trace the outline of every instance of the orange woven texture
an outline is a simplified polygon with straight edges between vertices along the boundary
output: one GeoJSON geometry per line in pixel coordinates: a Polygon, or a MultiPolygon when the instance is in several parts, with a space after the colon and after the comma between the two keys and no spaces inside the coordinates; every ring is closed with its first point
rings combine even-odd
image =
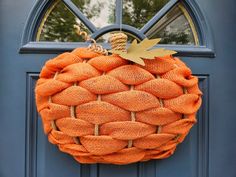
{"type": "Polygon", "coordinates": [[[47,61],[41,72],[35,89],[37,108],[42,118],[45,133],[48,134],[49,141],[54,144],[58,145],[60,150],[71,155],[81,163],[103,163],[126,164],[153,159],[159,159],[166,158],[174,153],[177,145],[182,142],[192,126],[196,121],[195,115],[201,104],[201,92],[198,87],[198,79],[191,75],[191,70],[182,62],[177,58],[170,56],[159,58],[152,60],[145,60],[145,67],[131,64],[127,61],[117,56],[106,56],[100,55],[85,48],[79,48],[69,53],[64,53],[51,60],[47,61]]]}

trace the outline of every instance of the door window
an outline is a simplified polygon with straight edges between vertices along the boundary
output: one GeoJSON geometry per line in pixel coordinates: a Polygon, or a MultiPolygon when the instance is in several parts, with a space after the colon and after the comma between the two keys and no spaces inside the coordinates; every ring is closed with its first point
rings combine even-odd
{"type": "MultiPolygon", "coordinates": [[[[79,25],[81,29],[91,35],[95,35],[96,40],[99,42],[108,42],[109,33],[119,30],[123,30],[124,25],[136,30],[141,35],[145,36],[148,38],[162,38],[160,44],[199,45],[199,41],[197,31],[192,19],[185,7],[181,2],[177,3],[171,8],[164,13],[169,3],[169,0],[151,0],[147,1],[135,0],[98,0],[100,1],[92,0],[73,0],[68,3],[64,4],[64,1],[58,1],[60,0],[54,2],[46,12],[37,30],[36,41],[67,42],[81,42],[84,40],[75,33],[74,25],[79,25]],[[103,33],[98,33],[98,31],[115,24],[117,27],[103,33]],[[75,14],[70,10],[71,8],[76,9],[77,13],[75,14]],[[94,28],[91,31],[91,23],[94,28]],[[85,18],[87,20],[80,20],[85,18]],[[152,23],[151,26],[148,24],[152,23]]],[[[137,34],[125,31],[128,36],[129,41],[140,38],[137,34]]]]}

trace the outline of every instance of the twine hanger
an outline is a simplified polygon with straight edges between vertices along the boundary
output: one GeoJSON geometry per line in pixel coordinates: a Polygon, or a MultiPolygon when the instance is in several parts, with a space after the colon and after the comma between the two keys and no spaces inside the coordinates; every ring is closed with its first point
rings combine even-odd
{"type": "Polygon", "coordinates": [[[88,41],[92,43],[87,47],[90,49],[95,52],[105,55],[108,55],[108,51],[102,47],[103,46],[97,44],[95,39],[91,38],[87,33],[87,32],[81,30],[81,29],[78,25],[74,25],[74,28],[76,28],[76,34],[77,32],[78,36],[82,36],[82,38],[86,41],[88,41]]]}
{"type": "MultiPolygon", "coordinates": [[[[111,43],[111,48],[117,50],[122,51],[126,51],[126,47],[127,39],[128,39],[127,35],[122,32],[121,31],[121,24],[120,27],[120,32],[115,33],[111,34],[111,37],[109,39],[110,45],[111,43]]],[[[108,55],[108,51],[102,47],[103,46],[97,44],[95,39],[91,38],[87,33],[87,32],[81,30],[81,29],[78,25],[74,25],[74,28],[76,28],[76,33],[80,36],[86,41],[88,41],[92,43],[87,47],[90,49],[95,52],[105,55],[108,55]]]]}

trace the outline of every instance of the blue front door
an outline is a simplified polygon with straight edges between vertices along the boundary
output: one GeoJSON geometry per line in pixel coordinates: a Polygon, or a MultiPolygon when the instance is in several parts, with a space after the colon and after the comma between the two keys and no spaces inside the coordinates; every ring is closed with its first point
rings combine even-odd
{"type": "MultiPolygon", "coordinates": [[[[96,13],[102,15],[91,19],[80,5],[86,2],[82,0],[59,0],[55,1],[47,0],[32,1],[28,0],[1,0],[0,5],[0,51],[1,57],[0,62],[1,66],[0,73],[1,78],[0,95],[0,116],[0,177],[135,177],[236,177],[235,166],[236,162],[235,119],[235,101],[236,97],[235,70],[236,62],[234,58],[235,46],[235,34],[236,28],[235,21],[236,13],[235,8],[236,4],[234,0],[221,1],[189,0],[182,1],[174,0],[153,0],[151,5],[146,1],[128,1],[124,0],[110,1],[102,0],[98,3],[103,3],[103,11],[107,9],[107,4],[113,4],[114,16],[106,16],[101,10],[96,13]],[[76,162],[72,157],[59,151],[56,146],[50,144],[43,132],[41,120],[36,111],[34,96],[34,87],[43,64],[49,59],[64,51],[68,51],[78,46],[84,46],[80,39],[73,36],[71,29],[67,22],[72,20],[79,21],[84,24],[86,30],[106,47],[106,34],[112,31],[122,30],[128,34],[130,38],[140,38],[160,36],[163,38],[162,45],[177,51],[179,55],[199,78],[199,85],[203,93],[203,103],[198,115],[198,122],[193,128],[183,143],[179,145],[174,155],[167,159],[132,164],[123,166],[103,164],[83,165],[76,162]],[[141,20],[134,15],[139,9],[147,6],[152,15],[141,20]],[[47,31],[47,29],[59,29],[66,29],[59,32],[59,36],[47,31]],[[54,19],[60,19],[62,23],[52,23],[54,19]],[[107,25],[101,18],[109,18],[107,25]],[[74,14],[75,18],[69,14],[74,14]]],[[[98,2],[91,1],[93,6],[98,2]]]]}

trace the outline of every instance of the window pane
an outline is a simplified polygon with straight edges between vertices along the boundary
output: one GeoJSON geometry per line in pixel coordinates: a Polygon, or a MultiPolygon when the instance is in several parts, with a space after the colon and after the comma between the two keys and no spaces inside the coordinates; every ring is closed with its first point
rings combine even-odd
{"type": "Polygon", "coordinates": [[[81,30],[88,32],[86,33],[90,33],[89,31],[81,21],[73,15],[69,9],[60,1],[57,1],[48,11],[45,16],[41,23],[39,30],[38,28],[37,41],[45,41],[66,42],[75,42],[84,41],[81,36],[78,36],[75,31],[74,25],[77,24],[81,27],[81,30]]]}
{"type": "Polygon", "coordinates": [[[168,0],[127,0],[123,0],[123,24],[127,24],[134,27],[139,28],[143,27],[162,7],[170,1],[168,0]]]}
{"type": "MultiPolygon", "coordinates": [[[[105,34],[99,37],[96,41],[102,43],[108,43],[109,39],[109,37],[110,37],[112,33],[118,32],[120,31],[113,31],[111,32],[105,33],[105,34]]],[[[140,41],[137,37],[129,33],[125,32],[124,32],[128,37],[127,42],[129,42],[129,43],[133,41],[134,39],[138,39],[136,40],[140,41]]]]}
{"type": "MultiPolygon", "coordinates": [[[[69,42],[85,42],[82,37],[77,35],[74,26],[76,24],[80,26],[81,30],[85,31],[90,35],[92,34],[87,27],[66,7],[62,1],[56,0],[52,6],[48,10],[45,14],[39,26],[36,38],[37,41],[69,42]]],[[[199,45],[197,33],[195,27],[191,18],[187,11],[181,3],[179,3],[169,11],[145,34],[149,38],[162,38],[161,44],[195,45],[199,45]]],[[[169,0],[149,0],[145,1],[139,0],[123,0],[123,24],[128,24],[134,27],[140,28],[148,22],[169,0]]],[[[99,28],[115,22],[115,0],[100,0],[98,1],[94,0],[72,0],[85,16],[94,23],[95,26],[99,28]]],[[[97,39],[98,42],[107,42],[110,33],[106,33],[97,39]]],[[[137,37],[131,34],[127,33],[128,37],[128,42],[130,42],[137,37]]]]}
{"type": "Polygon", "coordinates": [[[106,26],[110,24],[114,24],[115,22],[115,0],[75,0],[71,0],[87,18],[98,28],[100,28],[106,26]]]}
{"type": "MultiPolygon", "coordinates": [[[[194,36],[194,32],[192,31],[196,29],[191,29],[191,25],[192,21],[188,21],[188,20],[185,13],[184,15],[183,10],[180,10],[184,7],[180,5],[179,5],[175,7],[170,11],[159,21],[149,30],[146,34],[148,38],[162,38],[161,42],[159,43],[166,44],[176,44],[183,45],[181,44],[189,45],[193,45],[197,43],[196,40],[196,36],[194,36]]],[[[194,26],[192,23],[192,27],[194,28],[194,26]]]]}

